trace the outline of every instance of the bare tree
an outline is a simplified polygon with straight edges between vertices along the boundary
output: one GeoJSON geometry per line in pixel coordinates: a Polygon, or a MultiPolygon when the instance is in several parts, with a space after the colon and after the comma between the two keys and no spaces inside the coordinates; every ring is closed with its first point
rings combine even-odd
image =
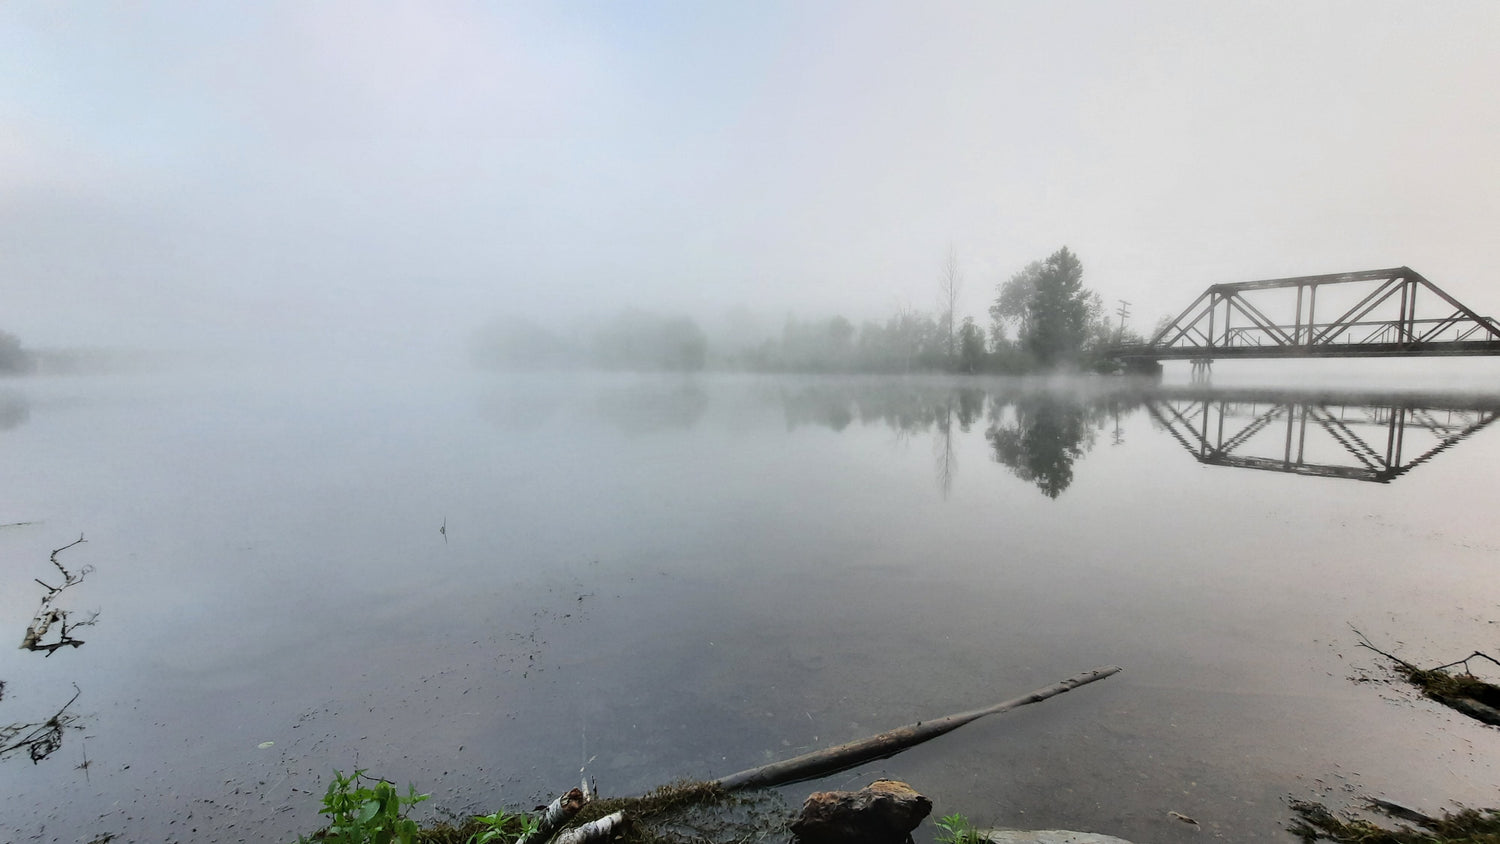
{"type": "Polygon", "coordinates": [[[957,303],[962,290],[962,277],[954,247],[950,245],[942,265],[939,281],[939,304],[942,323],[941,327],[946,345],[946,353],[950,366],[957,356],[957,328],[956,313],[957,303]]]}

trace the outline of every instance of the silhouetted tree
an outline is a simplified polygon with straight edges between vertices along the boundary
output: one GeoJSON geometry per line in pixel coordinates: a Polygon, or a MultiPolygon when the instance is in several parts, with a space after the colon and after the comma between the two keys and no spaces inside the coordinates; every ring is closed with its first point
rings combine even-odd
{"type": "Polygon", "coordinates": [[[959,366],[960,370],[971,374],[979,371],[983,366],[986,353],[984,333],[975,323],[972,317],[966,317],[959,332],[959,366]]]}
{"type": "Polygon", "coordinates": [[[595,364],[607,368],[679,371],[694,371],[704,368],[707,356],[707,337],[694,321],[686,317],[664,317],[640,311],[626,310],[599,329],[594,339],[593,355],[595,364]]]}
{"type": "Polygon", "coordinates": [[[1089,336],[1091,304],[1096,312],[1102,309],[1098,297],[1082,286],[1083,265],[1066,246],[1042,261],[1032,263],[1001,286],[996,301],[990,310],[993,323],[992,332],[1003,340],[1006,322],[1017,322],[1019,341],[1041,366],[1051,368],[1074,362],[1078,359],[1089,336]]]}
{"type": "Polygon", "coordinates": [[[957,304],[962,288],[962,278],[955,250],[950,246],[944,259],[939,280],[940,329],[943,335],[946,356],[950,364],[958,357],[958,325],[956,321],[957,304]]]}
{"type": "Polygon", "coordinates": [[[801,321],[789,315],[783,327],[780,348],[771,352],[778,362],[777,369],[805,372],[846,371],[855,368],[854,338],[857,330],[848,319],[838,315],[827,320],[801,321]]]}
{"type": "Polygon", "coordinates": [[[14,374],[28,372],[33,368],[33,361],[31,355],[24,350],[18,338],[6,332],[0,331],[0,373],[10,373],[14,374]]]}
{"type": "Polygon", "coordinates": [[[991,341],[997,348],[1007,341],[1007,326],[1014,323],[1017,327],[1017,334],[1024,337],[1028,333],[1029,317],[1029,306],[1037,287],[1037,281],[1043,270],[1043,263],[1035,260],[998,287],[996,299],[989,308],[991,319],[991,341]]]}
{"type": "Polygon", "coordinates": [[[471,360],[476,366],[487,369],[516,369],[553,368],[572,364],[574,356],[568,346],[557,334],[527,319],[516,317],[502,317],[494,320],[480,329],[471,340],[469,350],[471,360]]]}

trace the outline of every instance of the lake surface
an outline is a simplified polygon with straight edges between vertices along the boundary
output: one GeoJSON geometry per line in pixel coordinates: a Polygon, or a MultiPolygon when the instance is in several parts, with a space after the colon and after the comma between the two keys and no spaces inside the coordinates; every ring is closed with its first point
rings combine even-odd
{"type": "Polygon", "coordinates": [[[793,803],[810,791],[894,776],[983,825],[1092,830],[1143,842],[1287,840],[1288,796],[1345,805],[1368,793],[1424,809],[1500,803],[1500,734],[1390,684],[1377,656],[1356,647],[1351,625],[1415,663],[1434,664],[1500,646],[1500,519],[1499,399],[1283,396],[1270,391],[1136,393],[1110,385],[972,380],[302,373],[273,380],[251,371],[14,381],[0,384],[0,632],[19,641],[57,571],[48,554],[84,535],[57,559],[87,577],[54,600],[97,624],[70,631],[85,644],[51,654],[0,648],[0,724],[43,723],[71,698],[60,743],[34,764],[24,748],[0,760],[0,840],[285,841],[319,826],[318,799],[333,768],[362,767],[436,795],[421,808],[459,812],[538,804],[589,775],[605,794],[633,794],[681,777],[706,778],[1017,695],[1101,664],[1120,664],[1124,673],[1038,705],[980,721],[894,758],[786,791],[793,803]]]}

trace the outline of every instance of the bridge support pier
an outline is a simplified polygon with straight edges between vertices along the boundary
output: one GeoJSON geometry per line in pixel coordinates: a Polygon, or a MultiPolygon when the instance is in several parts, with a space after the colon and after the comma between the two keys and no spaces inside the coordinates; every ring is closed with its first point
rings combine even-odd
{"type": "Polygon", "coordinates": [[[1194,384],[1206,384],[1212,381],[1212,359],[1204,358],[1196,358],[1191,361],[1191,369],[1190,382],[1194,384]]]}

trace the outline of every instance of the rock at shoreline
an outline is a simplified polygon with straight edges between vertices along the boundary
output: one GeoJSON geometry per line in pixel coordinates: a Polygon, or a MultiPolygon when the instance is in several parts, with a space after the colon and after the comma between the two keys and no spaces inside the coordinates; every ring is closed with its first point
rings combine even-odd
{"type": "Polygon", "coordinates": [[[903,844],[910,840],[910,834],[931,812],[932,802],[901,781],[879,780],[856,792],[841,791],[817,792],[807,797],[799,817],[791,824],[792,831],[802,844],[855,844],[862,841],[871,844],[903,844]]]}

